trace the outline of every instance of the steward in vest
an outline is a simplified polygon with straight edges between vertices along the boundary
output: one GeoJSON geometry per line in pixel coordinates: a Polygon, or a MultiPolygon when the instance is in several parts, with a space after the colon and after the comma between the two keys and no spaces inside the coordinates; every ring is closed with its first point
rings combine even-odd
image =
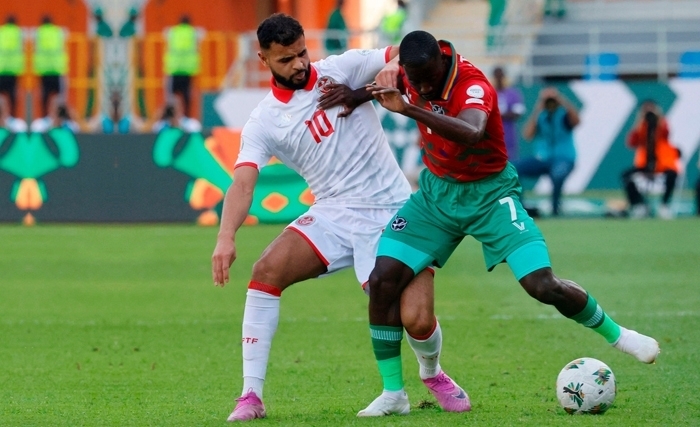
{"type": "Polygon", "coordinates": [[[11,116],[15,115],[17,77],[23,74],[25,70],[25,65],[24,48],[21,28],[16,25],[16,18],[9,14],[4,25],[0,26],[0,94],[6,94],[9,100],[8,108],[11,116]]]}
{"type": "Polygon", "coordinates": [[[65,31],[60,27],[53,24],[50,16],[45,15],[42,20],[42,24],[36,29],[33,62],[33,70],[36,75],[40,76],[42,89],[42,100],[43,116],[48,115],[48,103],[49,99],[52,95],[61,93],[61,77],[66,75],[68,70],[68,57],[65,44],[66,38],[65,31]]]}
{"type": "Polygon", "coordinates": [[[197,31],[190,23],[190,18],[185,15],[181,17],[179,24],[172,27],[167,31],[166,38],[166,48],[164,60],[164,69],[165,75],[170,77],[170,93],[173,95],[178,94],[182,96],[183,100],[185,115],[189,116],[191,81],[191,77],[199,73],[200,67],[200,55],[198,49],[198,36],[197,31]]]}

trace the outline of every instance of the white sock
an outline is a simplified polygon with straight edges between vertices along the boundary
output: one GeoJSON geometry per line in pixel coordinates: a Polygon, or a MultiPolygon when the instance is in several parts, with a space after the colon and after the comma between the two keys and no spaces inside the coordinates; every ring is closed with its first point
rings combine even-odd
{"type": "Polygon", "coordinates": [[[436,320],[436,324],[435,329],[431,336],[425,340],[417,340],[407,333],[406,337],[409,344],[415,353],[420,366],[419,372],[421,379],[426,379],[435,377],[440,373],[441,369],[439,362],[439,357],[442,345],[442,336],[440,324],[436,320]]]}
{"type": "Polygon", "coordinates": [[[243,383],[242,395],[247,393],[252,389],[260,399],[263,395],[263,388],[272,340],[278,326],[280,306],[280,297],[250,288],[247,293],[242,329],[243,383]]]}

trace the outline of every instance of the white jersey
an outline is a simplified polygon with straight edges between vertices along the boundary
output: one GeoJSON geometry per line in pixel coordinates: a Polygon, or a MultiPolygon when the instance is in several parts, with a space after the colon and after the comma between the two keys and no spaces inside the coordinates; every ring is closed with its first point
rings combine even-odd
{"type": "Polygon", "coordinates": [[[387,62],[390,48],[373,50],[353,50],[311,64],[310,80],[304,89],[293,91],[277,87],[272,80],[272,91],[263,99],[252,113],[242,132],[242,146],[235,166],[254,166],[260,169],[274,156],[301,175],[306,181],[318,204],[330,204],[349,207],[400,207],[411,194],[410,186],[392,154],[372,102],[363,103],[346,118],[337,117],[344,107],[337,106],[325,111],[317,109],[319,97],[327,84],[340,83],[355,89],[370,83],[387,62]]]}

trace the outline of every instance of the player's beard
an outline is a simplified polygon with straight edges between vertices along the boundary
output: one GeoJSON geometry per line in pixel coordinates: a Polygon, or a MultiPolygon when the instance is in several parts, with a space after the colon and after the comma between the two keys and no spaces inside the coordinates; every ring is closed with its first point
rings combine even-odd
{"type": "Polygon", "coordinates": [[[305,77],[301,83],[297,83],[293,80],[294,76],[288,79],[276,73],[275,71],[271,70],[273,77],[278,84],[283,86],[289,89],[295,90],[299,90],[305,88],[310,78],[311,72],[311,65],[310,63],[305,71],[305,77]]]}

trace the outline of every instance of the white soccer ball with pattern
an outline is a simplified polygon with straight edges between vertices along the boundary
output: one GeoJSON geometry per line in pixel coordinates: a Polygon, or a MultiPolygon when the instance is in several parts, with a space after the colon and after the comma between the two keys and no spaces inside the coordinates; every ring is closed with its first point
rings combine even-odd
{"type": "Polygon", "coordinates": [[[566,412],[573,414],[602,414],[613,404],[616,394],[616,381],[613,372],[605,363],[593,358],[584,357],[568,363],[559,373],[556,384],[556,391],[558,400],[566,412]]]}

